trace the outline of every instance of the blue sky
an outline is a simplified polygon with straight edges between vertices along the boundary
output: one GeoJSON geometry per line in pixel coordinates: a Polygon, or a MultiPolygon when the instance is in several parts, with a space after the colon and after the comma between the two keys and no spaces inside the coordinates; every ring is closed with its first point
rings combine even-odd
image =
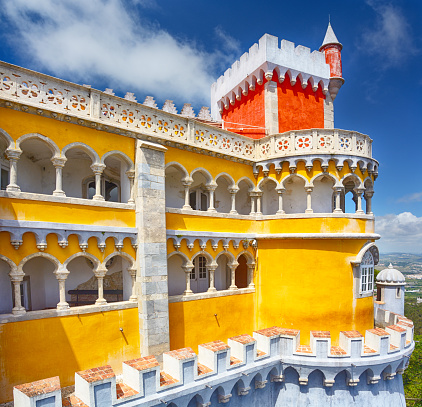
{"type": "Polygon", "coordinates": [[[209,89],[211,83],[266,32],[316,50],[322,43],[330,14],[333,28],[343,47],[343,75],[346,81],[335,101],[335,127],[366,133],[374,139],[373,154],[380,163],[380,175],[376,182],[373,209],[377,217],[377,231],[384,237],[378,242],[382,251],[401,251],[422,253],[422,193],[421,168],[422,132],[419,124],[422,114],[422,0],[363,0],[333,1],[329,0],[293,2],[281,1],[260,3],[245,0],[219,1],[86,0],[0,0],[0,14],[1,60],[60,77],[74,82],[89,84],[98,89],[113,88],[116,94],[122,96],[127,92],[133,92],[141,103],[147,94],[154,96],[160,108],[166,99],[173,99],[180,112],[184,102],[192,103],[196,112],[204,105],[209,106],[209,89]]]}

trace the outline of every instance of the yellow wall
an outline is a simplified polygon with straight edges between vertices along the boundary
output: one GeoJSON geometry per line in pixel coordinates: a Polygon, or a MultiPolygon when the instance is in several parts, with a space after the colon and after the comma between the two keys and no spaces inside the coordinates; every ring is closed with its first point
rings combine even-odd
{"type": "Polygon", "coordinates": [[[197,352],[197,345],[217,340],[226,341],[230,337],[246,333],[251,334],[254,329],[253,314],[255,294],[247,294],[235,295],[192,301],[169,303],[170,343],[170,349],[176,349],[186,347],[192,347],[195,352],[197,352]]]}
{"type": "Polygon", "coordinates": [[[140,357],[139,329],[137,308],[88,314],[0,324],[0,340],[1,346],[0,359],[0,403],[5,402],[12,399],[12,386],[59,375],[62,387],[74,384],[74,373],[78,371],[108,364],[112,366],[116,373],[121,373],[121,365],[122,361],[140,357]],[[118,329],[123,327],[123,333],[118,329]]]}

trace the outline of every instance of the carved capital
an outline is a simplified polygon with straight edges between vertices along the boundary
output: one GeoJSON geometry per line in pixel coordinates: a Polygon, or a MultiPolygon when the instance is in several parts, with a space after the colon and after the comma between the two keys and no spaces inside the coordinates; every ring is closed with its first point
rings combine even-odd
{"type": "Polygon", "coordinates": [[[20,157],[22,153],[22,150],[18,149],[11,149],[9,148],[5,151],[7,159],[12,160],[19,160],[20,157]]]}
{"type": "Polygon", "coordinates": [[[98,163],[94,164],[93,163],[90,167],[93,172],[97,175],[101,175],[106,167],[106,165],[98,163]]]}
{"type": "Polygon", "coordinates": [[[63,168],[66,162],[67,162],[67,158],[63,157],[53,157],[51,160],[52,163],[55,168],[59,167],[63,168]]]}

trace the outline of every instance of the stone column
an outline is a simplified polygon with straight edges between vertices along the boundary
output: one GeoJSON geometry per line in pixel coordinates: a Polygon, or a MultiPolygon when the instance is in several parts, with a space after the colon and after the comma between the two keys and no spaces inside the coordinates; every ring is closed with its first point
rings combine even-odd
{"type": "Polygon", "coordinates": [[[229,290],[238,290],[238,288],[235,283],[235,271],[238,265],[238,262],[234,262],[230,264],[229,264],[231,280],[231,285],[229,286],[229,290]]]}
{"type": "Polygon", "coordinates": [[[280,214],[284,214],[285,212],[283,209],[283,193],[285,192],[285,188],[277,188],[276,190],[278,194],[278,211],[275,213],[280,214]]]}
{"type": "Polygon", "coordinates": [[[5,153],[6,153],[6,156],[10,163],[10,178],[9,183],[6,189],[7,192],[20,192],[20,188],[17,184],[18,171],[17,164],[19,159],[22,152],[20,149],[7,149],[5,153]]]}
{"type": "Polygon", "coordinates": [[[135,203],[134,194],[134,185],[135,171],[133,170],[129,170],[125,172],[129,180],[130,185],[130,189],[128,202],[129,204],[133,204],[135,203]]]}
{"type": "Polygon", "coordinates": [[[251,199],[251,210],[250,215],[254,215],[256,212],[256,204],[255,206],[256,202],[256,197],[255,193],[251,192],[249,195],[251,199]]]}
{"type": "Polygon", "coordinates": [[[217,187],[217,185],[212,183],[207,185],[206,186],[207,191],[209,191],[209,206],[207,210],[209,212],[216,212],[215,208],[214,207],[214,198],[215,190],[217,187]]]}
{"type": "Polygon", "coordinates": [[[334,187],[335,195],[335,208],[333,212],[336,213],[343,213],[342,209],[341,208],[341,193],[343,189],[343,187],[334,187]]]}
{"type": "Polygon", "coordinates": [[[215,287],[215,271],[218,266],[216,264],[212,264],[214,265],[207,266],[207,270],[209,274],[209,287],[207,291],[208,292],[215,292],[217,291],[215,287]]]}
{"type": "Polygon", "coordinates": [[[107,272],[107,271],[106,267],[102,268],[99,267],[94,273],[97,279],[98,285],[98,298],[95,303],[97,305],[104,305],[108,303],[104,297],[104,278],[107,272]]]}
{"type": "Polygon", "coordinates": [[[312,194],[313,187],[305,187],[305,189],[307,193],[307,207],[305,211],[305,213],[313,213],[312,206],[312,197],[311,192],[312,194]]]}
{"type": "Polygon", "coordinates": [[[192,208],[190,205],[190,185],[191,185],[193,181],[190,179],[185,179],[181,181],[184,188],[184,193],[185,201],[183,206],[182,209],[187,210],[192,210],[192,208]]]}
{"type": "Polygon", "coordinates": [[[190,280],[190,274],[194,267],[194,265],[187,265],[182,267],[185,273],[186,283],[186,288],[183,294],[184,295],[192,295],[193,293],[192,289],[191,291],[190,280]]]}
{"type": "Polygon", "coordinates": [[[55,196],[66,196],[65,193],[62,188],[62,170],[67,160],[65,157],[53,157],[51,160],[56,171],[56,187],[52,194],[55,196]]]}
{"type": "Polygon", "coordinates": [[[66,301],[66,295],[65,282],[69,274],[68,270],[64,268],[60,269],[58,269],[55,273],[57,279],[59,284],[59,302],[57,305],[57,310],[64,310],[69,309],[69,305],[66,301]]]}
{"type": "Polygon", "coordinates": [[[97,200],[104,201],[104,198],[101,193],[101,176],[103,172],[106,167],[104,164],[98,164],[92,164],[90,168],[91,168],[95,175],[95,180],[96,192],[93,198],[93,200],[97,200]]]}
{"type": "Polygon", "coordinates": [[[253,281],[255,265],[255,263],[249,263],[251,264],[247,264],[248,270],[248,288],[255,288],[255,285],[253,281]]]}
{"type": "Polygon", "coordinates": [[[365,191],[364,195],[366,202],[366,214],[369,215],[373,215],[372,208],[372,198],[374,194],[374,191],[365,191]]]}
{"type": "Polygon", "coordinates": [[[9,276],[13,285],[14,295],[14,306],[12,310],[12,314],[17,315],[25,314],[26,312],[25,308],[22,306],[21,301],[21,294],[20,285],[23,280],[24,276],[24,275],[23,271],[22,273],[10,273],[9,276]]]}
{"type": "Polygon", "coordinates": [[[136,290],[138,297],[139,323],[141,343],[140,352],[143,356],[151,355],[159,355],[170,349],[169,331],[168,286],[167,262],[166,255],[167,250],[166,245],[165,190],[165,147],[155,143],[137,140],[136,149],[135,184],[136,216],[136,224],[138,235],[136,290]]]}
{"type": "Polygon", "coordinates": [[[267,134],[275,134],[279,133],[278,112],[278,105],[277,86],[277,82],[271,81],[266,82],[264,86],[265,91],[264,95],[265,101],[265,125],[267,134]]]}
{"type": "Polygon", "coordinates": [[[131,289],[132,288],[131,292],[131,296],[129,297],[129,301],[136,302],[137,302],[138,298],[136,294],[136,273],[137,269],[135,268],[128,268],[127,270],[131,277],[132,283],[131,289]]]}
{"type": "Polygon", "coordinates": [[[235,208],[236,200],[236,195],[239,190],[239,187],[235,187],[237,186],[230,188],[229,187],[229,191],[231,195],[231,207],[230,214],[237,214],[236,207],[235,208]]]}
{"type": "Polygon", "coordinates": [[[362,209],[362,195],[364,191],[365,190],[361,188],[358,188],[354,189],[354,190],[356,194],[357,198],[356,214],[364,214],[364,212],[362,209]]]}
{"type": "Polygon", "coordinates": [[[261,207],[262,201],[262,192],[256,192],[256,214],[258,215],[262,215],[261,207]]]}

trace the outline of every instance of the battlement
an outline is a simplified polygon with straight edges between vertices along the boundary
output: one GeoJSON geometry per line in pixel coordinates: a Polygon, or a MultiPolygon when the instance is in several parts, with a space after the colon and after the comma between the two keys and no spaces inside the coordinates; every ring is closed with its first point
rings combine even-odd
{"type": "Polygon", "coordinates": [[[315,92],[319,85],[326,94],[330,78],[330,67],[326,62],[324,53],[315,50],[311,53],[311,49],[301,45],[297,46],[292,42],[283,39],[280,43],[278,37],[266,34],[259,41],[259,43],[254,45],[220,77],[212,84],[211,91],[212,115],[214,119],[218,118],[218,110],[223,106],[233,102],[235,98],[240,98],[242,94],[247,94],[248,90],[254,90],[256,83],[262,84],[264,79],[271,80],[274,69],[277,73],[281,83],[287,73],[293,85],[299,79],[304,88],[308,86],[308,80],[315,92]]]}
{"type": "Polygon", "coordinates": [[[237,396],[245,396],[256,390],[264,389],[270,383],[282,383],[289,369],[296,372],[297,385],[307,386],[311,376],[316,370],[323,374],[323,387],[332,387],[336,385],[353,387],[357,386],[366,373],[366,385],[374,385],[383,380],[393,380],[397,373],[402,375],[413,348],[413,322],[401,316],[381,310],[378,318],[389,326],[367,330],[364,337],[359,331],[341,331],[338,346],[332,346],[330,331],[311,331],[309,346],[300,344],[300,330],[273,327],[253,332],[253,336],[245,334],[227,339],[229,344],[219,341],[199,345],[198,355],[188,348],[163,353],[163,369],[153,355],[124,362],[121,377],[118,381],[110,365],[75,373],[75,394],[61,399],[58,378],[53,378],[14,387],[15,407],[33,406],[43,399],[42,405],[55,406],[110,406],[127,402],[133,405],[149,406],[172,403],[185,406],[193,399],[204,407],[215,397],[221,404],[229,401],[236,389],[237,396]],[[337,383],[346,377],[346,384],[337,383]]]}

